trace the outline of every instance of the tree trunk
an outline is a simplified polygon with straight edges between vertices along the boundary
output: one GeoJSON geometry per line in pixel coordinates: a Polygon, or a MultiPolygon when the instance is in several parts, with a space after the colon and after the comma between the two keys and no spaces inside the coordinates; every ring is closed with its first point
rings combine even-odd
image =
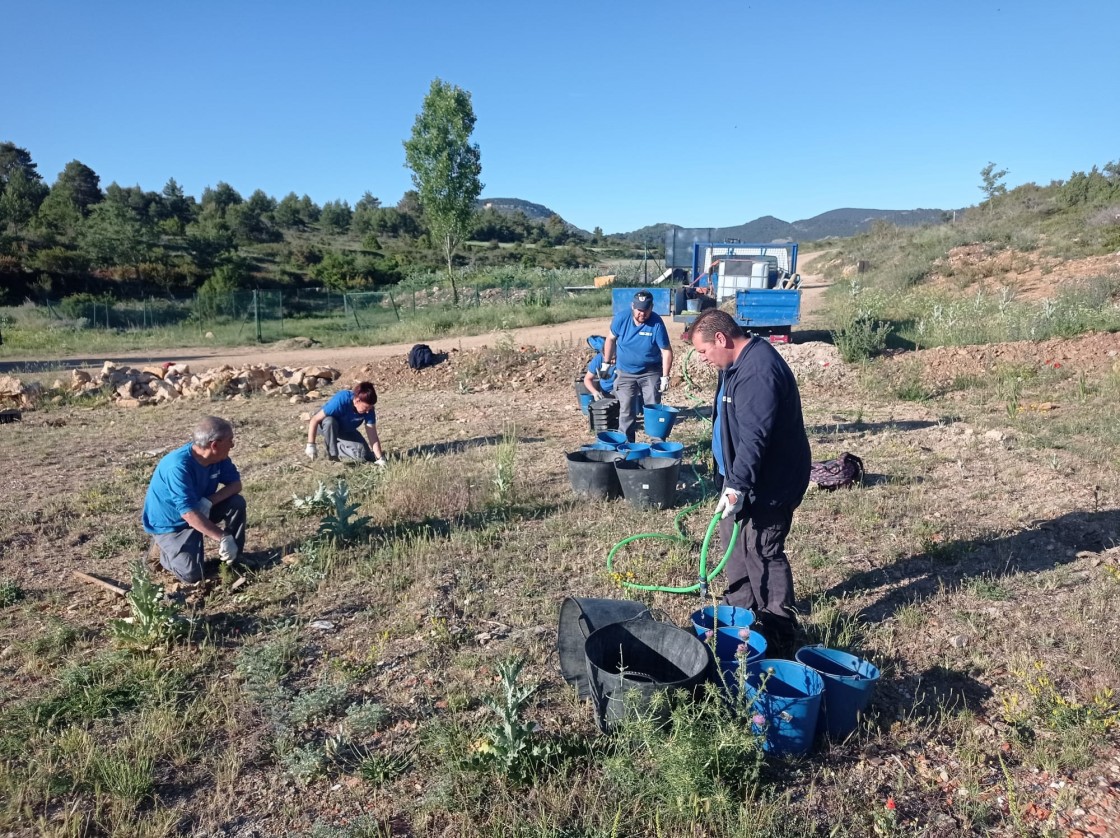
{"type": "Polygon", "coordinates": [[[457,308],[459,301],[457,286],[453,273],[453,267],[452,260],[453,254],[452,239],[449,233],[445,236],[444,245],[449,280],[451,284],[453,295],[453,303],[457,308]]]}

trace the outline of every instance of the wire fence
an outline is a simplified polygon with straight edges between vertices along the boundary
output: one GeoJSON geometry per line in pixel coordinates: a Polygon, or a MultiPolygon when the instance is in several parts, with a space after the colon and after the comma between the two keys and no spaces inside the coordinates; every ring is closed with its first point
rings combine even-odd
{"type": "MultiPolygon", "coordinates": [[[[119,300],[83,294],[45,302],[47,319],[81,328],[121,331],[173,328],[196,330],[201,334],[218,330],[241,339],[271,340],[296,335],[311,325],[336,331],[363,331],[416,319],[487,307],[546,307],[586,295],[589,285],[565,285],[552,281],[531,288],[512,282],[490,287],[459,286],[456,296],[448,284],[377,291],[345,292],[324,288],[237,291],[228,293],[198,293],[190,297],[151,297],[135,300],[119,300]]],[[[603,296],[599,288],[587,298],[603,296]]]]}

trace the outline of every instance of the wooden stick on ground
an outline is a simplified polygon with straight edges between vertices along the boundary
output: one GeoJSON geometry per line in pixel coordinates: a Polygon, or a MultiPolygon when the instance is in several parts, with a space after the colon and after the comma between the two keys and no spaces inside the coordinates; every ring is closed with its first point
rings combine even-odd
{"type": "Polygon", "coordinates": [[[128,594],[129,589],[121,587],[111,582],[96,576],[86,573],[80,571],[74,570],[73,575],[82,581],[100,586],[106,590],[119,596],[123,597],[128,594]]]}

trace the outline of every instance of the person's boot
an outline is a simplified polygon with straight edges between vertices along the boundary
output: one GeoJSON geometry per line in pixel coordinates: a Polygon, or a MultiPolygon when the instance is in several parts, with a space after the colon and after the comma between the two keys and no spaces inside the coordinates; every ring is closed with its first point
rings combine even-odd
{"type": "Polygon", "coordinates": [[[769,612],[758,612],[756,621],[752,628],[762,634],[767,642],[766,657],[772,658],[792,660],[797,649],[798,633],[798,627],[795,619],[791,617],[782,617],[769,612]]]}

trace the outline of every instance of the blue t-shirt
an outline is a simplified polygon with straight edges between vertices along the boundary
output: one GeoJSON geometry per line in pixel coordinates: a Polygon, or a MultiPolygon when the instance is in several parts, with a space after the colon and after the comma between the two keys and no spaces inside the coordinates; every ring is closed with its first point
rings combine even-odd
{"type": "Polygon", "coordinates": [[[364,414],[358,412],[354,406],[352,392],[348,390],[341,390],[329,399],[323,408],[324,415],[335,418],[345,430],[357,431],[363,423],[371,426],[376,424],[376,417],[373,409],[364,414]]]}
{"type": "Polygon", "coordinates": [[[661,350],[669,349],[671,345],[668,333],[663,321],[658,314],[652,312],[645,323],[639,325],[634,322],[631,310],[626,310],[616,315],[612,321],[610,332],[616,339],[616,364],[620,372],[631,374],[638,374],[652,372],[660,373],[662,369],[661,350]]]}
{"type": "Polygon", "coordinates": [[[600,388],[604,395],[609,395],[613,390],[616,381],[614,365],[604,366],[604,360],[601,352],[595,355],[588,364],[587,369],[597,380],[600,388]]]}
{"type": "Polygon", "coordinates": [[[182,531],[190,526],[181,516],[186,512],[197,509],[200,501],[216,492],[220,485],[228,485],[240,480],[239,472],[229,458],[209,466],[202,466],[191,453],[192,444],[188,443],[165,456],[157,465],[147,491],[142,518],[145,531],[151,534],[164,534],[182,531]]]}
{"type": "MultiPolygon", "coordinates": [[[[722,441],[721,424],[722,424],[718,415],[713,417],[712,451],[715,464],[719,474],[726,477],[726,468],[724,462],[722,441]]],[[[725,387],[722,381],[717,396],[718,411],[725,409],[723,400],[725,387]]]]}

